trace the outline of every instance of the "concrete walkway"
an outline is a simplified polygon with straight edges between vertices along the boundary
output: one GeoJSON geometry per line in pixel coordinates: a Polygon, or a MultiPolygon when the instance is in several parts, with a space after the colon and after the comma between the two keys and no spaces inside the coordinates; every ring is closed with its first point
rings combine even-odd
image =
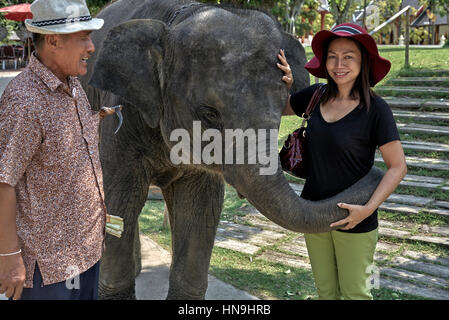
{"type": "Polygon", "coordinates": [[[7,70],[5,71],[0,71],[0,93],[1,95],[9,82],[10,81],[22,71],[20,70],[7,70]]]}
{"type": "MultiPolygon", "coordinates": [[[[141,242],[142,268],[141,274],[136,279],[136,296],[138,300],[158,300],[165,299],[168,291],[168,287],[169,269],[171,261],[171,254],[165,250],[152,240],[145,236],[141,235],[140,238],[141,242]]],[[[208,289],[206,295],[206,300],[256,300],[259,299],[220,280],[210,275],[209,274],[208,281],[208,289]]]]}

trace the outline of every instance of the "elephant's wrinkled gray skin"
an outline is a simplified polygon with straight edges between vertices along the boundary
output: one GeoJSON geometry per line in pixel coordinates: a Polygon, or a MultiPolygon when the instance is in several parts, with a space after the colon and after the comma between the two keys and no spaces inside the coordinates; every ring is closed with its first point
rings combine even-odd
{"type": "Polygon", "coordinates": [[[374,170],[350,189],[328,200],[313,203],[298,197],[290,187],[279,169],[275,175],[259,175],[260,165],[173,165],[168,154],[175,143],[168,140],[173,129],[184,128],[191,133],[193,120],[201,120],[202,128],[233,129],[278,129],[288,93],[281,79],[282,73],[276,66],[279,49],[283,48],[292,67],[295,80],[292,92],[308,85],[308,75],[304,69],[305,58],[304,49],[294,38],[282,32],[277,22],[263,12],[223,8],[207,5],[193,5],[179,12],[180,7],[191,1],[157,0],[135,1],[117,1],[102,11],[99,16],[105,20],[105,28],[91,35],[97,50],[90,60],[89,72],[82,81],[94,109],[123,103],[124,124],[117,135],[113,135],[117,121],[113,116],[102,122],[100,151],[104,174],[105,200],[109,213],[123,217],[125,221],[125,229],[121,239],[106,235],[106,249],[101,261],[100,294],[103,298],[134,298],[134,278],[140,270],[140,263],[137,219],[146,199],[150,183],[161,187],[168,207],[171,227],[173,257],[170,273],[168,299],[203,299],[207,288],[207,272],[224,196],[224,181],[230,183],[243,196],[267,217],[283,227],[300,232],[322,232],[330,230],[329,224],[345,217],[348,212],[337,207],[336,202],[366,203],[383,174],[374,170]]]}

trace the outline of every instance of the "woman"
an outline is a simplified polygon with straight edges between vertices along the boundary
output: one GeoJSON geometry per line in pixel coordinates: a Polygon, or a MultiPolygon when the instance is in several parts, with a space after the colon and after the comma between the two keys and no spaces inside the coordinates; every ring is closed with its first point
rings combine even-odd
{"type": "MultiPolygon", "coordinates": [[[[373,267],[373,257],[378,237],[378,229],[377,208],[395,189],[406,174],[405,158],[396,125],[391,111],[387,103],[370,89],[389,72],[391,65],[389,61],[379,56],[374,39],[362,28],[354,24],[346,23],[335,27],[330,31],[321,31],[313,38],[312,47],[315,57],[304,66],[310,73],[318,77],[327,79],[326,89],[308,121],[307,136],[309,162],[307,178],[301,197],[311,200],[319,200],[330,197],[346,189],[366,174],[374,164],[375,149],[378,147],[388,169],[373,195],[365,205],[355,205],[339,202],[338,207],[347,209],[350,213],[345,219],[332,223],[330,227],[342,226],[338,230],[317,234],[305,234],[306,243],[318,293],[320,299],[373,299],[370,290],[370,278],[373,267]]],[[[319,84],[315,84],[290,96],[283,115],[302,115],[319,84]]],[[[293,82],[292,74],[283,51],[281,50],[278,67],[285,72],[283,79],[289,90],[293,82]]]]}

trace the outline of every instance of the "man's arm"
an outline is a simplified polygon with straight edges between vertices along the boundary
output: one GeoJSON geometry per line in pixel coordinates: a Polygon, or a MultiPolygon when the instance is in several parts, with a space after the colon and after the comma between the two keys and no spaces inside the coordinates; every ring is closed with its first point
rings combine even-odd
{"type": "Polygon", "coordinates": [[[7,254],[17,252],[20,250],[19,240],[17,235],[16,224],[16,198],[15,189],[8,184],[0,183],[0,293],[5,293],[8,298],[13,297],[14,300],[19,299],[22,293],[25,277],[25,269],[22,257],[20,253],[7,256],[1,256],[1,254],[7,254]]]}

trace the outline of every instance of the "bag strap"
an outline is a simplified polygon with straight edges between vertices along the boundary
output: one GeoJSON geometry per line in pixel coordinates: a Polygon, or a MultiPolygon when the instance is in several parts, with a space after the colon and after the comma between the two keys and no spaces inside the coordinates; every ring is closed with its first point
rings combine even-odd
{"type": "Polygon", "coordinates": [[[318,88],[315,91],[313,95],[305,112],[304,114],[303,112],[303,118],[310,119],[310,115],[311,115],[316,105],[319,101],[321,99],[322,93],[324,93],[325,84],[320,84],[318,88]]]}

